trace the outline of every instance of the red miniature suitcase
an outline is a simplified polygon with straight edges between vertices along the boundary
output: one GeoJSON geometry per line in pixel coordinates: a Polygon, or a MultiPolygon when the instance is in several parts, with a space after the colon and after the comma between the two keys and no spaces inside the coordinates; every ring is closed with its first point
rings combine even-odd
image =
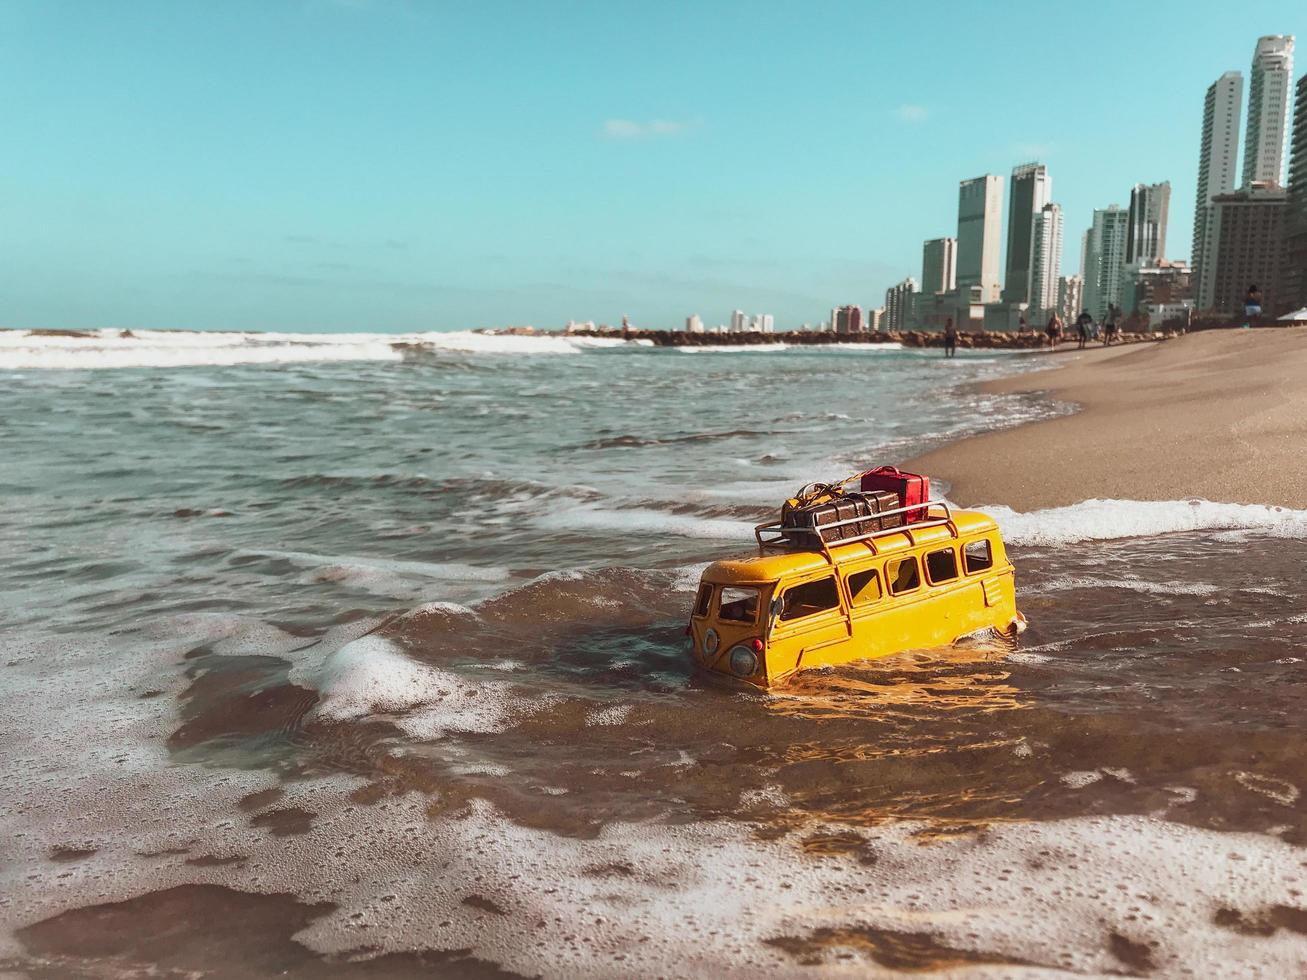
{"type": "MultiPolygon", "coordinates": [[[[925,504],[929,499],[929,478],[921,475],[903,472],[892,466],[883,466],[864,472],[861,476],[860,487],[861,491],[891,491],[897,494],[902,507],[912,507],[918,504],[925,504]]],[[[923,506],[908,511],[903,515],[909,523],[925,520],[927,509],[923,506]]]]}

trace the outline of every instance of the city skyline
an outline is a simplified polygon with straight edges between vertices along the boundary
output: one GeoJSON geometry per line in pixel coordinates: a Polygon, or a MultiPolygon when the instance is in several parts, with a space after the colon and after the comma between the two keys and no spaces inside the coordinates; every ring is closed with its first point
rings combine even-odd
{"type": "MultiPolygon", "coordinates": [[[[0,77],[12,94],[2,259],[9,274],[0,325],[44,327],[134,326],[251,329],[448,329],[530,323],[555,329],[570,319],[674,327],[693,311],[718,324],[735,308],[772,310],[779,330],[822,319],[834,299],[874,309],[887,288],[921,272],[922,242],[956,235],[958,183],[1036,160],[1055,176],[1063,226],[1062,275],[1076,271],[1079,235],[1096,209],[1127,205],[1131,186],[1171,182],[1170,253],[1186,259],[1204,90],[1226,70],[1248,73],[1252,46],[1262,34],[1307,35],[1307,12],[1283,3],[1250,3],[1241,12],[1239,30],[1218,29],[1191,4],[1106,4],[1018,26],[1014,42],[1037,44],[1042,30],[1105,34],[1123,18],[1172,42],[1129,72],[1054,73],[1039,83],[979,56],[969,36],[944,36],[928,61],[901,41],[929,30],[937,15],[847,4],[805,19],[782,10],[721,3],[699,12],[613,11],[594,3],[555,13],[507,3],[442,12],[397,0],[319,0],[197,8],[145,2],[111,12],[91,4],[14,2],[0,5],[0,77]],[[832,38],[861,34],[873,75],[858,91],[836,91],[812,67],[832,38]],[[1023,104],[1023,113],[988,113],[973,127],[973,95],[991,106],[1023,104]],[[687,67],[677,42],[689,34],[703,67],[687,67]],[[838,159],[824,151],[835,131],[850,138],[838,159]],[[732,151],[746,133],[760,150],[746,159],[732,151]],[[496,59],[473,58],[494,37],[496,59]]],[[[1006,289],[1011,197],[1001,206],[997,285],[1006,289]]]]}

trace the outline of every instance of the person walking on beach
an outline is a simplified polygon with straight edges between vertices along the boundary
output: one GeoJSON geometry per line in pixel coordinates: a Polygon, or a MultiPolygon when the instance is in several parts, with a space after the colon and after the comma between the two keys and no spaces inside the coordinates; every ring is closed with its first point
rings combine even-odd
{"type": "Polygon", "coordinates": [[[1078,349],[1084,350],[1090,338],[1093,325],[1093,318],[1086,309],[1077,317],[1076,326],[1079,342],[1078,349]]]}
{"type": "Polygon", "coordinates": [[[1120,310],[1115,304],[1109,304],[1107,317],[1104,326],[1104,346],[1110,346],[1116,338],[1118,329],[1118,325],[1117,321],[1119,316],[1120,310]]]}
{"type": "Polygon", "coordinates": [[[956,354],[956,347],[958,336],[958,332],[954,324],[953,318],[949,317],[946,321],[943,334],[944,338],[945,357],[954,357],[956,354]]]}
{"type": "Polygon", "coordinates": [[[1246,321],[1243,327],[1248,328],[1262,315],[1262,293],[1255,283],[1248,287],[1244,303],[1246,321]]]}
{"type": "Polygon", "coordinates": [[[1050,348],[1054,348],[1058,342],[1063,332],[1062,323],[1060,319],[1055,313],[1050,318],[1045,329],[1045,334],[1048,340],[1048,344],[1050,348]]]}

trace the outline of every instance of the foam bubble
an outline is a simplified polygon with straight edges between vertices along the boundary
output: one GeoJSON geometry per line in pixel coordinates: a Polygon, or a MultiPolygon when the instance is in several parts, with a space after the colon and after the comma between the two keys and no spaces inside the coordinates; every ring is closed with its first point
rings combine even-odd
{"type": "Polygon", "coordinates": [[[1030,595],[1084,589],[1118,589],[1148,594],[1205,596],[1226,591],[1221,587],[1208,583],[1161,582],[1133,579],[1086,576],[1067,576],[1051,578],[1022,589],[1030,595]]]}
{"type": "Polygon", "coordinates": [[[1033,545],[1058,545],[1093,540],[1109,540],[1150,536],[1183,531],[1240,529],[1296,538],[1307,538],[1307,511],[1262,505],[1219,503],[1206,500],[1152,501],[1090,499],[1078,504],[1022,513],[1005,506],[983,506],[978,508],[996,519],[1008,544],[1033,545]]]}
{"type": "Polygon", "coordinates": [[[536,522],[542,529],[560,531],[574,529],[612,530],[629,533],[664,534],[677,534],[685,537],[735,540],[752,538],[754,525],[748,522],[673,514],[640,507],[616,509],[593,504],[579,504],[574,506],[555,508],[540,515],[536,522]]]}
{"type": "Polygon", "coordinates": [[[320,668],[318,684],[322,697],[314,712],[316,716],[342,722],[374,715],[395,715],[397,724],[418,739],[437,739],[451,732],[492,733],[504,731],[521,715],[545,706],[545,699],[527,700],[516,697],[512,685],[506,682],[474,680],[408,658],[395,643],[372,634],[351,642],[330,655],[320,668]]]}
{"type": "Polygon", "coordinates": [[[404,360],[406,350],[476,354],[573,354],[593,349],[645,346],[650,342],[626,341],[619,338],[591,338],[555,336],[521,336],[467,331],[396,334],[382,333],[303,333],[141,330],[129,332],[105,329],[55,335],[23,331],[0,331],[0,370],[73,369],[254,365],[261,364],[404,360]]]}

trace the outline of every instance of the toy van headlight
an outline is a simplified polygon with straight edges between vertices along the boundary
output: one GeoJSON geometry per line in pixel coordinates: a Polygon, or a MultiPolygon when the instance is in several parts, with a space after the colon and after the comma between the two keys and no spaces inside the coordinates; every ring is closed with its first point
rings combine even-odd
{"type": "Polygon", "coordinates": [[[737,645],[731,649],[729,657],[729,664],[731,672],[738,677],[745,678],[755,674],[758,666],[758,658],[754,651],[745,645],[737,645]]]}
{"type": "Polygon", "coordinates": [[[714,654],[718,649],[720,642],[720,637],[714,629],[710,628],[705,631],[703,638],[702,645],[705,656],[714,654]]]}

